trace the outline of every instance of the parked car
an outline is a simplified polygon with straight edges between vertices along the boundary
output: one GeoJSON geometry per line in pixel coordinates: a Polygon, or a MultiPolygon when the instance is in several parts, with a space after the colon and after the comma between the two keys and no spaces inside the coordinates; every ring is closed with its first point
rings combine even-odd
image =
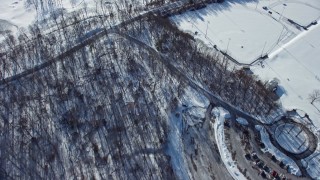
{"type": "Polygon", "coordinates": [[[278,177],[278,173],[274,170],[271,172],[271,176],[275,178],[278,177]]]}
{"type": "Polygon", "coordinates": [[[266,179],[267,177],[267,175],[263,170],[260,174],[262,178],[266,179]]]}
{"type": "Polygon", "coordinates": [[[245,157],[247,160],[251,160],[251,155],[249,153],[245,155],[245,157]]]}
{"type": "Polygon", "coordinates": [[[257,163],[257,164],[260,169],[264,169],[263,168],[265,164],[263,161],[261,161],[257,163]]]}
{"type": "Polygon", "coordinates": [[[272,172],[271,171],[271,169],[266,165],[262,168],[268,173],[272,172]]]}
{"type": "Polygon", "coordinates": [[[251,155],[252,155],[253,160],[255,160],[259,159],[256,153],[252,153],[251,155]]]}

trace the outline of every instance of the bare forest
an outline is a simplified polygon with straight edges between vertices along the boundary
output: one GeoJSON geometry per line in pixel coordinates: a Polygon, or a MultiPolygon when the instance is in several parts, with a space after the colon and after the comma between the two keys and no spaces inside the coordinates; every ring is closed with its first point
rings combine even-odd
{"type": "MultiPolygon", "coordinates": [[[[61,8],[52,8],[61,6],[59,1],[28,0],[27,6],[34,6],[43,18],[41,22],[30,25],[28,29],[22,29],[18,35],[8,33],[0,47],[0,179],[179,179],[174,167],[170,150],[171,115],[180,105],[187,89],[191,88],[207,97],[211,105],[217,105],[218,101],[208,97],[212,96],[253,116],[262,117],[277,111],[278,106],[270,91],[266,90],[265,83],[230,62],[225,56],[186,33],[180,31],[169,19],[150,13],[139,15],[141,11],[162,6],[172,1],[118,1],[114,7],[101,8],[98,3],[96,12],[85,8],[68,14],[61,8]]],[[[189,164],[186,169],[191,179],[200,178],[204,175],[219,179],[219,172],[215,172],[211,168],[215,162],[221,165],[209,128],[205,126],[196,126],[189,124],[182,117],[182,153],[189,164]],[[205,158],[212,157],[214,162],[205,158]]],[[[206,119],[201,119],[202,124],[206,119]]]]}

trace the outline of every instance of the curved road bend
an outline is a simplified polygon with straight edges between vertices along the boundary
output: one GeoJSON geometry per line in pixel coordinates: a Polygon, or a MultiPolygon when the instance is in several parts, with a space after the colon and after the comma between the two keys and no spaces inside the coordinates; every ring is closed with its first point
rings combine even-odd
{"type": "MultiPolygon", "coordinates": [[[[118,24],[111,27],[107,29],[100,29],[86,39],[81,42],[60,55],[49,60],[48,61],[41,64],[35,66],[20,73],[0,80],[0,86],[1,86],[24,77],[34,73],[51,65],[56,62],[61,61],[69,54],[73,53],[100,38],[105,35],[106,35],[111,32],[118,28],[131,23],[140,19],[147,17],[150,13],[155,12],[155,8],[151,10],[147,11],[123,21],[118,24]]],[[[160,11],[156,12],[161,14],[162,11],[170,11],[175,9],[176,8],[180,8],[176,6],[172,6],[172,3],[170,3],[158,8],[159,10],[160,11]]]]}
{"type": "MultiPolygon", "coordinates": [[[[63,58],[89,44],[93,42],[99,38],[107,34],[112,32],[116,29],[123,26],[131,23],[140,19],[142,19],[148,16],[153,13],[157,13],[160,17],[162,13],[175,11],[185,4],[190,2],[186,0],[179,0],[179,1],[168,3],[155,9],[151,9],[145,12],[143,12],[138,15],[132,17],[119,23],[119,24],[113,26],[107,29],[100,29],[86,39],[81,42],[58,56],[49,60],[30,69],[28,69],[18,74],[0,80],[0,86],[6,84],[24,77],[34,73],[49,66],[55,62],[64,60],[63,59],[63,58]]],[[[195,2],[194,5],[195,5],[202,2],[195,2]]],[[[96,16],[94,17],[98,17],[100,16],[96,16]]]]}
{"type": "MultiPolygon", "coordinates": [[[[248,125],[251,129],[255,129],[255,125],[260,125],[264,127],[267,126],[261,122],[250,115],[242,111],[230,104],[224,101],[223,100],[212,93],[208,91],[196,83],[192,80],[181,70],[170,63],[170,59],[156,50],[156,49],[133,37],[123,33],[119,32],[114,32],[117,34],[137,44],[150,51],[156,55],[159,56],[162,61],[172,73],[178,77],[182,80],[189,84],[189,86],[195,89],[200,92],[208,98],[211,103],[216,104],[222,107],[230,112],[231,114],[236,115],[245,119],[249,122],[249,125],[248,125]]],[[[304,169],[302,163],[300,160],[295,154],[288,154],[285,150],[284,153],[285,154],[292,159],[293,159],[300,169],[303,176],[310,177],[305,168],[304,169]]],[[[283,151],[283,148],[275,141],[271,141],[277,143],[274,143],[275,147],[283,151]]],[[[268,132],[271,138],[270,132],[268,132]]],[[[311,152],[305,152],[309,154],[311,152]]],[[[313,151],[314,153],[314,149],[312,149],[313,151]]]]}
{"type": "MultiPolygon", "coordinates": [[[[0,86],[11,82],[32,74],[36,72],[49,66],[58,61],[62,61],[64,57],[69,56],[67,55],[73,53],[89,44],[93,42],[99,38],[110,33],[115,33],[126,38],[147,49],[155,54],[159,56],[162,61],[167,67],[173,73],[189,84],[193,88],[199,91],[207,97],[212,103],[217,104],[227,110],[232,114],[245,118],[249,123],[250,128],[254,128],[255,125],[260,125],[265,126],[265,125],[250,115],[225,102],[221,99],[215,95],[203,88],[188,77],[183,73],[184,72],[171,64],[168,58],[143,42],[128,35],[114,31],[118,28],[122,26],[130,23],[142,18],[146,17],[151,11],[149,11],[129,19],[120,23],[120,24],[114,26],[108,29],[101,29],[94,34],[60,55],[42,64],[38,65],[19,74],[0,80],[0,86]]],[[[288,156],[296,161],[296,163],[301,165],[295,157],[288,156]]],[[[303,171],[303,167],[302,169],[300,165],[301,170],[303,171]]]]}
{"type": "Polygon", "coordinates": [[[63,53],[41,64],[37,65],[18,74],[0,80],[0,86],[1,86],[24,77],[30,75],[47,67],[58,61],[63,61],[66,56],[67,58],[67,56],[92,43],[98,39],[109,33],[111,33],[116,29],[124,25],[128,24],[141,18],[143,18],[148,14],[142,14],[144,15],[139,15],[135,17],[122,22],[119,24],[112,27],[108,29],[100,29],[93,34],[89,37],[71,48],[63,53]]]}

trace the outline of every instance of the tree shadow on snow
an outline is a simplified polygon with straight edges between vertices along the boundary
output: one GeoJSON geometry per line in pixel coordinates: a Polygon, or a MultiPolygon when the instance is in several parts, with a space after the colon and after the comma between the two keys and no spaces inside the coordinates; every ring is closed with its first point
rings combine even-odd
{"type": "MultiPolygon", "coordinates": [[[[219,12],[226,11],[231,11],[231,7],[236,4],[245,5],[249,3],[255,2],[258,3],[258,0],[226,0],[222,3],[213,3],[206,6],[208,7],[205,8],[193,11],[191,11],[189,10],[183,13],[182,12],[182,16],[186,17],[191,20],[195,20],[200,19],[201,21],[205,21],[204,20],[203,16],[214,15],[218,15],[219,12]]],[[[179,25],[183,18],[175,18],[175,22],[179,25]]]]}

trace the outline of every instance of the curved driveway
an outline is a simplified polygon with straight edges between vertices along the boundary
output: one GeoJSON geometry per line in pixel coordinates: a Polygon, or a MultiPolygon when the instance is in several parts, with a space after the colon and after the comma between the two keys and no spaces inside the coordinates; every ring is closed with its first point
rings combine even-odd
{"type": "MultiPolygon", "coordinates": [[[[0,86],[11,82],[32,74],[40,70],[45,68],[58,61],[62,61],[65,57],[93,42],[99,38],[110,33],[115,33],[140,46],[141,46],[157,56],[158,56],[162,63],[164,63],[173,75],[177,76],[181,80],[185,81],[189,86],[195,89],[200,92],[208,98],[211,103],[218,105],[229,111],[232,114],[245,119],[249,122],[249,126],[251,129],[255,129],[255,125],[261,125],[269,129],[266,125],[262,123],[247,113],[240,110],[236,107],[224,101],[219,97],[204,88],[195,82],[184,73],[184,70],[174,66],[169,58],[162,54],[152,47],[149,46],[143,42],[126,34],[117,31],[116,29],[122,26],[143,18],[149,15],[149,12],[147,12],[122,22],[120,24],[116,25],[111,28],[107,29],[101,29],[91,36],[60,55],[42,64],[38,65],[19,74],[0,80],[0,86]]],[[[300,169],[303,175],[308,176],[308,174],[302,165],[300,159],[306,157],[314,152],[315,148],[309,149],[308,153],[307,150],[304,155],[299,155],[299,156],[285,152],[288,156],[296,162],[300,169]]],[[[272,137],[271,140],[277,148],[283,151],[283,149],[272,137]]]]}
{"type": "MultiPolygon", "coordinates": [[[[160,60],[165,64],[172,74],[176,75],[179,79],[184,81],[191,87],[195,89],[200,92],[209,99],[210,102],[214,104],[222,107],[227,110],[233,115],[244,118],[249,122],[248,126],[252,129],[255,129],[255,125],[261,125],[267,129],[270,136],[270,139],[274,146],[277,148],[293,160],[299,167],[303,176],[310,177],[300,160],[312,154],[317,148],[309,148],[304,152],[303,152],[298,155],[291,153],[287,153],[272,136],[269,126],[260,122],[260,121],[248,114],[240,110],[234,106],[224,101],[219,97],[210,92],[199,85],[186,75],[182,69],[176,67],[169,62],[171,61],[169,58],[162,54],[152,47],[137,39],[133,37],[126,34],[119,32],[115,32],[119,35],[131,41],[148,50],[159,57],[160,60]]],[[[316,140],[310,144],[316,144],[317,139],[313,139],[316,140]]],[[[317,138],[311,133],[311,138],[317,138]]]]}

